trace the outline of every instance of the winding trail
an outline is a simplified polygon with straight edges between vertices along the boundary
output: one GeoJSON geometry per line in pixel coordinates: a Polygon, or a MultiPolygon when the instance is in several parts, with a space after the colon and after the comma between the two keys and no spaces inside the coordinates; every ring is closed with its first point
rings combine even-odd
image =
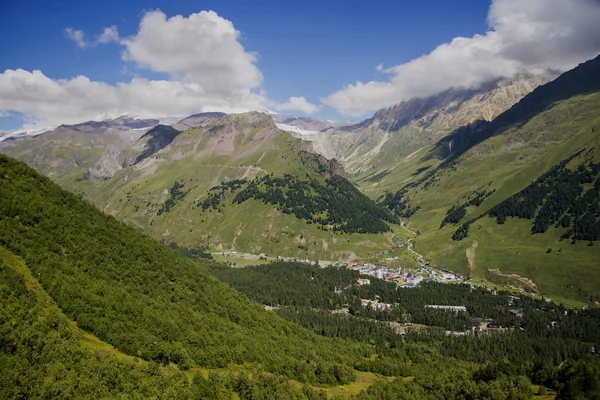
{"type": "MultiPolygon", "coordinates": [[[[418,257],[418,261],[420,259],[425,260],[425,259],[422,254],[421,254],[417,252],[413,249],[414,243],[413,239],[408,238],[408,242],[407,247],[408,251],[414,254],[418,257]]],[[[417,236],[416,232],[409,229],[407,225],[402,220],[400,224],[404,230],[405,230],[415,236],[417,236]]]]}

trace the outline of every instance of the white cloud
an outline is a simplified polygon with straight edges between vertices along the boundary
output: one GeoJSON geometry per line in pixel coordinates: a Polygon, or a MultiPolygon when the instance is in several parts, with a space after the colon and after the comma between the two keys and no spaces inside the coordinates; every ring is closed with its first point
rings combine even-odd
{"type": "Polygon", "coordinates": [[[134,36],[123,40],[125,47],[124,60],[134,62],[141,67],[169,74],[172,78],[198,84],[208,91],[222,93],[258,87],[262,81],[262,74],[255,64],[257,60],[256,54],[246,51],[238,39],[240,34],[231,22],[221,17],[212,11],[204,11],[185,17],[179,15],[168,18],[162,11],[153,11],[145,14],[141,21],[138,33],[134,36]]]}
{"type": "Polygon", "coordinates": [[[118,43],[120,39],[119,36],[118,30],[116,26],[113,26],[109,27],[105,27],[102,34],[98,37],[97,42],[100,44],[106,44],[112,42],[116,42],[118,43]]]}
{"type": "Polygon", "coordinates": [[[73,41],[78,47],[82,49],[86,47],[88,45],[87,44],[84,38],[84,33],[80,30],[76,30],[70,27],[69,27],[65,29],[65,33],[69,39],[73,41]]]}
{"type": "Polygon", "coordinates": [[[28,130],[36,129],[42,126],[54,126],[91,120],[99,120],[116,117],[125,114],[161,118],[171,116],[185,116],[193,113],[210,111],[239,112],[254,110],[265,110],[272,104],[261,94],[257,94],[250,91],[238,91],[227,96],[220,97],[207,91],[197,84],[163,80],[149,80],[141,78],[133,78],[130,82],[113,85],[92,81],[82,75],[68,80],[54,80],[46,76],[40,71],[31,72],[19,69],[6,71],[0,75],[0,110],[19,112],[27,116],[28,123],[22,128],[28,130]]]}
{"type": "Polygon", "coordinates": [[[101,44],[107,44],[111,42],[119,43],[120,41],[118,30],[116,26],[109,27],[104,27],[102,34],[98,35],[95,41],[88,41],[85,39],[85,35],[83,31],[74,29],[70,27],[66,28],[65,31],[66,36],[76,44],[78,48],[84,49],[89,47],[93,47],[97,46],[101,44]]]}
{"type": "Polygon", "coordinates": [[[142,17],[138,34],[124,39],[120,38],[116,26],[105,28],[94,42],[86,42],[83,32],[69,28],[64,32],[81,48],[114,42],[125,46],[124,59],[136,63],[139,67],[169,73],[170,80],[152,80],[136,77],[130,81],[113,84],[93,81],[83,75],[68,79],[50,79],[42,71],[7,70],[0,74],[0,112],[19,112],[25,115],[26,123],[23,129],[35,129],[41,126],[56,126],[60,124],[111,118],[126,114],[160,118],[176,116],[186,116],[193,113],[210,111],[239,112],[254,110],[264,111],[274,105],[259,88],[263,76],[255,64],[257,55],[246,51],[238,41],[239,34],[231,22],[220,17],[212,11],[193,14],[186,18],[181,16],[167,18],[161,11],[152,11],[142,17]]]}
{"type": "Polygon", "coordinates": [[[320,107],[307,101],[305,97],[290,97],[287,102],[280,104],[276,105],[275,109],[279,111],[288,111],[292,110],[297,111],[301,111],[309,115],[314,113],[320,110],[320,107]]]}
{"type": "Polygon", "coordinates": [[[377,70],[391,75],[387,80],[351,84],[323,99],[324,103],[347,115],[359,116],[413,97],[429,96],[453,87],[463,87],[474,88],[494,78],[514,76],[523,71],[536,73],[550,69],[564,71],[586,60],[597,56],[600,50],[600,1],[593,0],[493,0],[488,15],[489,30],[483,35],[476,35],[470,38],[459,37],[439,46],[430,53],[406,63],[385,69],[377,67],[377,70]]]}

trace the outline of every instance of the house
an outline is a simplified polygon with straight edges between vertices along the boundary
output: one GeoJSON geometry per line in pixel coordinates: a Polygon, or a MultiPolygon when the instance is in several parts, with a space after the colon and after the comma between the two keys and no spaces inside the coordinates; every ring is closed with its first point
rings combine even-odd
{"type": "Polygon", "coordinates": [[[510,308],[509,313],[518,317],[521,318],[523,317],[523,309],[511,309],[510,308]]]}
{"type": "Polygon", "coordinates": [[[428,308],[445,310],[457,312],[466,312],[467,310],[465,306],[458,306],[438,305],[425,305],[425,308],[428,308]]]}

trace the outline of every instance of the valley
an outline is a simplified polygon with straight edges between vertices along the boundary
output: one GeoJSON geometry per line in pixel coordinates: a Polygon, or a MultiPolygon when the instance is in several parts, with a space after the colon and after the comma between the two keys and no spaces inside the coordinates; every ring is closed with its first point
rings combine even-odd
{"type": "Polygon", "coordinates": [[[261,113],[231,114],[215,113],[195,114],[168,127],[155,121],[127,118],[65,126],[36,137],[0,142],[0,151],[18,157],[103,210],[163,242],[222,253],[233,252],[316,260],[385,264],[390,251],[396,259],[393,267],[415,268],[423,258],[441,270],[450,270],[483,284],[537,292],[564,301],[584,304],[597,289],[599,247],[583,243],[564,244],[559,228],[551,228],[543,234],[531,235],[523,220],[509,217],[501,226],[481,216],[572,154],[584,150],[588,161],[596,159],[598,141],[595,129],[599,126],[597,58],[555,79],[555,75],[521,76],[513,80],[494,81],[477,90],[451,90],[429,98],[412,100],[379,112],[370,119],[354,125],[261,113]],[[452,240],[465,222],[473,225],[463,240],[452,240]],[[281,128],[298,131],[286,134],[281,128]]]}
{"type": "Polygon", "coordinates": [[[600,400],[600,2],[596,0],[541,0],[326,2],[239,1],[47,2],[5,1],[0,4],[0,229],[0,399],[311,400],[600,400]]]}

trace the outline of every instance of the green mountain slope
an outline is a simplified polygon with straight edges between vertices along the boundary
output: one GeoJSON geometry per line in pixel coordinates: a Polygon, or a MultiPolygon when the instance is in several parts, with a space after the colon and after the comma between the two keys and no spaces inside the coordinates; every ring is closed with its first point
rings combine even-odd
{"type": "Polygon", "coordinates": [[[334,175],[343,173],[343,169],[336,163],[308,152],[307,144],[277,129],[271,117],[257,112],[238,115],[228,115],[177,135],[169,145],[138,164],[121,170],[112,178],[85,192],[86,196],[106,212],[132,224],[156,238],[192,247],[206,246],[216,251],[232,250],[245,252],[316,258],[351,258],[375,253],[388,246],[392,235],[358,234],[390,231],[387,222],[396,222],[387,212],[362,195],[342,177],[335,178],[337,189],[332,191],[330,183],[334,175]],[[275,180],[288,176],[311,186],[313,195],[296,200],[297,205],[311,209],[303,218],[300,212],[289,213],[283,201],[258,201],[255,195],[242,202],[233,202],[237,190],[247,190],[248,183],[271,175],[275,180]],[[329,221],[333,210],[330,196],[337,190],[339,200],[347,202],[346,208],[359,210],[351,219],[346,214],[340,222],[329,221]],[[337,231],[349,224],[355,227],[343,229],[349,234],[342,239],[337,231]],[[323,229],[312,220],[319,218],[332,229],[323,229]],[[343,181],[344,190],[355,195],[347,197],[339,192],[343,181]],[[234,189],[229,186],[239,181],[244,183],[234,189]],[[211,201],[216,203],[210,207],[200,206],[211,201]]]}
{"type": "MultiPolygon", "coordinates": [[[[543,212],[542,205],[550,200],[550,192],[545,194],[529,216],[532,220],[513,218],[507,214],[500,224],[488,217],[479,218],[529,185],[545,173],[573,155],[579,154],[566,165],[571,170],[577,170],[582,163],[592,172],[592,164],[599,161],[600,96],[598,78],[600,58],[589,62],[537,89],[491,123],[478,123],[461,129],[443,139],[426,154],[419,155],[422,161],[439,159],[443,164],[420,173],[398,193],[393,204],[407,202],[416,213],[410,217],[412,229],[421,232],[416,239],[416,250],[430,257],[438,265],[472,275],[476,278],[541,292],[549,295],[586,301],[600,289],[599,247],[579,242],[573,243],[561,239],[566,230],[554,221],[545,224],[544,233],[532,233],[532,223],[543,212]],[[465,232],[456,230],[467,221],[472,221],[466,238],[457,241],[465,232]]],[[[580,185],[581,195],[591,189],[596,178],[595,174],[580,185]]],[[[568,209],[562,209],[559,217],[568,214],[568,209]]],[[[599,223],[596,215],[593,223],[599,223]]]]}
{"type": "Polygon", "coordinates": [[[0,318],[1,340],[0,363],[3,372],[0,377],[0,397],[5,399],[20,398],[111,398],[119,396],[151,398],[161,396],[172,396],[178,392],[180,398],[191,398],[194,393],[183,373],[173,370],[169,372],[151,368],[149,364],[117,352],[79,329],[67,319],[31,274],[24,262],[4,248],[0,248],[0,318]]]}
{"type": "Polygon", "coordinates": [[[3,398],[223,398],[264,399],[277,398],[308,399],[325,398],[326,394],[316,392],[305,382],[345,394],[349,386],[332,387],[360,378],[351,391],[365,399],[396,398],[406,393],[413,393],[420,398],[458,397],[513,393],[511,398],[524,399],[530,397],[531,385],[522,372],[513,371],[508,377],[495,373],[484,380],[476,372],[484,369],[476,364],[444,357],[435,349],[422,344],[404,345],[399,337],[390,336],[387,343],[379,346],[318,336],[299,326],[285,321],[211,276],[203,266],[196,264],[101,212],[32,170],[22,163],[0,155],[0,364],[2,370],[0,392],[3,398]],[[394,375],[398,378],[383,378],[373,372],[394,375]],[[437,371],[435,382],[431,382],[432,371],[437,371]],[[354,374],[353,365],[364,371],[354,374]]]}
{"type": "Polygon", "coordinates": [[[207,247],[215,251],[235,251],[327,259],[351,259],[368,256],[389,247],[393,237],[389,224],[396,221],[386,211],[362,195],[342,178],[344,189],[353,195],[347,198],[338,191],[337,203],[346,202],[345,210],[357,210],[350,219],[346,214],[332,218],[329,195],[335,193],[327,182],[334,174],[345,175],[339,164],[311,153],[311,145],[280,131],[270,116],[254,112],[234,115],[211,115],[183,133],[169,126],[159,125],[142,135],[143,131],[126,143],[118,140],[124,133],[91,134],[78,128],[64,127],[32,139],[14,141],[0,146],[1,151],[21,159],[70,190],[91,201],[107,213],[113,215],[158,239],[193,247],[207,247]],[[221,196],[219,207],[199,209],[199,204],[215,200],[211,188],[242,180],[250,182],[268,175],[278,179],[288,175],[314,186],[310,198],[302,198],[313,214],[289,213],[282,202],[248,200],[236,207],[231,196],[221,196]],[[342,239],[338,231],[348,234],[342,239]],[[385,235],[375,234],[390,231],[385,235]]]}
{"type": "Polygon", "coordinates": [[[205,269],[190,261],[179,257],[170,250],[95,209],[31,170],[25,165],[1,156],[0,161],[0,244],[23,259],[36,277],[62,310],[80,326],[125,353],[164,364],[174,363],[185,369],[195,365],[216,368],[231,364],[260,363],[267,369],[293,378],[317,382],[316,369],[342,362],[350,362],[360,354],[359,348],[323,339],[291,325],[246,299],[208,274],[205,269]]]}

